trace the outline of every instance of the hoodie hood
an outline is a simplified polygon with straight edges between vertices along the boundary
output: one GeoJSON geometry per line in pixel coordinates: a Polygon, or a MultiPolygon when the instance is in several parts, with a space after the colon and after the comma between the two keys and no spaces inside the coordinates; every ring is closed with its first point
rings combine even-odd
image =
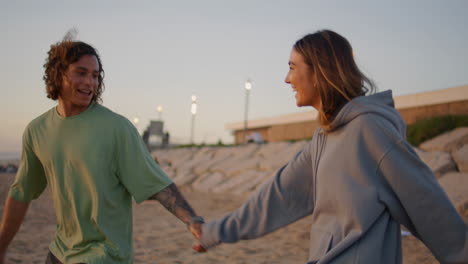
{"type": "Polygon", "coordinates": [[[332,123],[332,131],[350,122],[354,119],[361,115],[368,114],[376,114],[386,119],[399,131],[405,135],[406,127],[399,114],[394,107],[394,102],[391,89],[386,91],[366,96],[360,96],[355,98],[349,102],[341,109],[332,123]]]}

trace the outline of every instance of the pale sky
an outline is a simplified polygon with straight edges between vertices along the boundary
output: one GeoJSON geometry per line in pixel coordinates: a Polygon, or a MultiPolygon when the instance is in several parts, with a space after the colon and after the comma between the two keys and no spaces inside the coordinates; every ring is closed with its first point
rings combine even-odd
{"type": "Polygon", "coordinates": [[[276,1],[235,0],[159,1],[114,1],[110,0],[90,1],[14,1],[0,0],[0,26],[2,37],[0,44],[1,113],[0,118],[0,152],[20,152],[21,136],[28,122],[57,104],[46,97],[43,79],[43,65],[50,45],[60,40],[69,29],[75,27],[79,32],[77,38],[94,46],[100,53],[106,75],[102,104],[132,120],[135,116],[140,119],[138,130],[143,131],[151,119],[158,119],[157,106],[162,104],[165,127],[175,142],[187,143],[190,138],[190,113],[191,95],[198,97],[198,110],[195,121],[195,142],[215,143],[220,139],[226,143],[233,142],[233,137],[224,127],[226,123],[239,122],[244,118],[245,91],[244,83],[248,77],[253,81],[253,87],[250,94],[249,120],[309,110],[296,107],[292,89],[284,82],[290,50],[296,39],[320,29],[332,29],[351,41],[360,69],[378,84],[379,90],[392,89],[396,96],[468,84],[468,0],[434,1],[298,1],[294,0],[276,1]]]}

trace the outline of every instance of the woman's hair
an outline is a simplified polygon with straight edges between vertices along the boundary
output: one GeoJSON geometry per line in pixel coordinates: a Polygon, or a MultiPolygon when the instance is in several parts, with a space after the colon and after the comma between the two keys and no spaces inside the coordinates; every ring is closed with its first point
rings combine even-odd
{"type": "Polygon", "coordinates": [[[48,56],[44,65],[45,72],[43,78],[45,82],[46,86],[47,97],[57,101],[61,89],[65,73],[69,65],[78,61],[83,55],[93,55],[96,57],[99,67],[98,85],[91,102],[102,102],[101,95],[104,89],[104,72],[100,58],[96,50],[88,44],[78,41],[64,40],[52,45],[48,53],[48,56]]]}
{"type": "Polygon", "coordinates": [[[361,72],[355,62],[351,45],[344,37],[330,30],[320,30],[315,33],[307,35],[297,41],[293,47],[297,52],[301,54],[305,62],[310,68],[316,82],[314,84],[318,90],[322,105],[319,111],[319,123],[327,132],[332,129],[331,124],[335,116],[341,108],[355,97],[364,95],[368,92],[375,92],[375,84],[361,72]]]}

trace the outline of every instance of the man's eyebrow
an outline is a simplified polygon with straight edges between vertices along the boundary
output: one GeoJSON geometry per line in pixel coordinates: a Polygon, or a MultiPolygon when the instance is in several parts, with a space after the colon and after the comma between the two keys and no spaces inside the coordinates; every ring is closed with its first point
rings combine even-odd
{"type": "MultiPolygon", "coordinates": [[[[76,69],[86,71],[88,71],[88,68],[81,66],[77,66],[76,69]]],[[[98,73],[100,71],[96,70],[91,71],[94,73],[98,73]]]]}

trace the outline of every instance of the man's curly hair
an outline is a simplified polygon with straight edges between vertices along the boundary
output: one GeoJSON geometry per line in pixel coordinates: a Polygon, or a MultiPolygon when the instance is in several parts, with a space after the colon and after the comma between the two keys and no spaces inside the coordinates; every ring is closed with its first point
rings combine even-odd
{"type": "Polygon", "coordinates": [[[69,65],[78,61],[83,55],[94,55],[97,59],[99,67],[98,85],[91,102],[102,102],[101,95],[104,89],[104,72],[100,58],[96,50],[90,45],[80,41],[64,40],[55,44],[51,45],[46,62],[43,66],[45,70],[43,78],[45,82],[46,86],[47,97],[53,100],[57,100],[59,96],[63,81],[63,78],[69,65]]]}

